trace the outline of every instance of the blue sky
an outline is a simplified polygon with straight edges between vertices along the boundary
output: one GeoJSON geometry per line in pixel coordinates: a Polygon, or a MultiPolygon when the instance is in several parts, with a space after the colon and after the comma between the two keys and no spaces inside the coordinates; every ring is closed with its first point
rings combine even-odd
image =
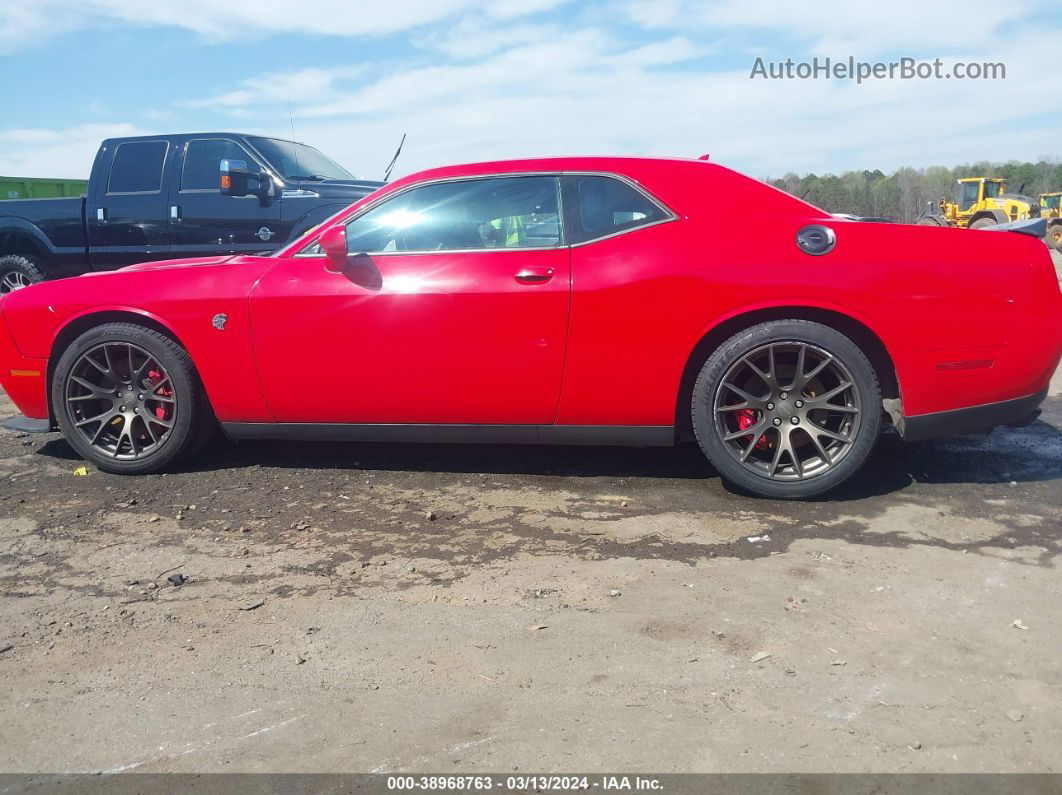
{"type": "Polygon", "coordinates": [[[0,174],[85,177],[99,139],[109,135],[205,130],[237,130],[290,137],[289,101],[296,138],[317,146],[359,175],[379,178],[403,131],[410,135],[396,174],[447,163],[529,155],[608,153],[696,156],[709,151],[714,159],[759,177],[801,172],[1062,156],[1062,71],[1058,68],[1062,31],[1056,3],[1040,0],[861,3],[844,0],[800,4],[787,0],[565,2],[561,0],[396,0],[392,4],[334,0],[174,0],[169,4],[103,0],[0,0],[0,174]],[[767,81],[748,77],[756,58],[808,60],[815,56],[875,61],[913,58],[1006,63],[1006,80],[767,81]]]}

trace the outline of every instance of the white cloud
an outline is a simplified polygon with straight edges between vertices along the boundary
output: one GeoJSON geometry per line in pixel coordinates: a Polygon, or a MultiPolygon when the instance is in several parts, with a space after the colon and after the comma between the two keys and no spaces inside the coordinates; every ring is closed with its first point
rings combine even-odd
{"type": "MultiPolygon", "coordinates": [[[[956,48],[968,49],[994,37],[1003,25],[1020,20],[1039,10],[1057,10],[1049,0],[1012,0],[1002,3],[995,0],[892,0],[888,3],[854,3],[849,0],[824,0],[796,5],[790,0],[715,0],[711,2],[696,0],[634,0],[623,7],[628,18],[647,29],[710,30],[717,33],[736,31],[750,33],[769,31],[804,44],[811,42],[810,52],[819,54],[868,59],[874,56],[907,48],[930,50],[942,55],[956,48]]],[[[779,53],[780,60],[800,52],[779,53]]]]}
{"type": "Polygon", "coordinates": [[[101,141],[109,137],[140,135],[148,132],[128,123],[111,124],[85,124],[60,130],[38,129],[14,129],[0,130],[0,174],[34,177],[49,177],[79,179],[88,178],[94,157],[101,141]]]}
{"type": "Polygon", "coordinates": [[[71,9],[71,13],[53,16],[43,4],[39,5],[14,0],[0,4],[0,57],[7,56],[27,46],[66,32],[78,29],[82,23],[82,15],[75,9],[71,9]]]}
{"type": "MultiPolygon", "coordinates": [[[[236,83],[234,91],[184,100],[174,110],[140,109],[137,116],[156,129],[233,128],[288,137],[287,98],[291,98],[297,138],[318,146],[362,176],[380,176],[403,131],[410,135],[396,174],[445,163],[521,156],[602,153],[696,156],[703,154],[756,175],[866,167],[892,168],[985,159],[1034,159],[1044,153],[1059,153],[1058,127],[1038,115],[1058,112],[1049,101],[1062,94],[1062,74],[1046,66],[1057,61],[1058,29],[1019,15],[1041,6],[1020,0],[1000,8],[973,0],[942,0],[940,5],[904,3],[880,16],[840,0],[794,9],[791,2],[732,0],[690,5],[681,0],[626,5],[626,15],[650,28],[633,35],[628,21],[616,25],[584,6],[574,22],[522,17],[556,0],[511,0],[474,13],[466,0],[441,0],[417,22],[404,5],[392,15],[370,9],[357,19],[347,4],[308,0],[300,5],[298,24],[336,31],[380,31],[395,24],[415,27],[411,48],[397,49],[384,60],[356,60],[340,67],[274,69],[236,83]],[[861,58],[909,46],[938,46],[937,54],[965,60],[1003,60],[1009,68],[1007,81],[882,81],[863,84],[824,80],[750,81],[751,64],[734,66],[734,38],[743,36],[764,46],[785,40],[798,51],[768,57],[853,54],[861,58]],[[446,19],[427,32],[422,19],[442,19],[446,19]]],[[[76,176],[87,172],[94,149],[105,133],[100,125],[65,129],[0,131],[0,172],[76,176]]],[[[227,25],[262,32],[292,21],[289,6],[238,0],[224,5],[195,0],[180,13],[203,35],[221,35],[227,25]]],[[[81,7],[108,8],[147,24],[169,24],[169,8],[126,9],[118,0],[81,0],[81,7]]]]}
{"type": "Polygon", "coordinates": [[[481,58],[511,47],[548,40],[561,34],[564,30],[561,26],[553,24],[508,24],[500,26],[480,16],[469,16],[446,28],[438,28],[416,39],[416,45],[424,49],[433,49],[453,59],[462,60],[481,58]]]}
{"type": "Polygon", "coordinates": [[[339,96],[340,92],[336,87],[337,82],[356,78],[366,73],[367,66],[356,65],[335,69],[304,68],[293,72],[273,72],[241,81],[239,89],[203,99],[180,102],[181,107],[192,108],[237,108],[274,103],[325,101],[339,96]]]}
{"type": "Polygon", "coordinates": [[[238,39],[270,34],[308,34],[339,37],[384,35],[439,24],[460,14],[474,14],[489,20],[509,20],[555,7],[568,0],[493,0],[489,4],[472,0],[405,0],[389,3],[353,2],[349,0],[302,0],[294,6],[289,0],[184,0],[180,2],[130,2],[126,0],[7,0],[0,10],[0,48],[17,49],[55,34],[80,29],[104,26],[118,22],[141,27],[171,27],[191,31],[213,41],[238,39]]]}
{"type": "Polygon", "coordinates": [[[1018,38],[984,45],[986,57],[1003,57],[1012,46],[1010,79],[1003,81],[884,81],[860,85],[835,81],[750,81],[747,68],[705,72],[701,63],[658,65],[667,52],[683,53],[683,45],[672,39],[664,47],[623,45],[601,31],[579,30],[455,65],[396,69],[335,99],[296,108],[297,134],[365,175],[380,174],[403,130],[411,135],[397,173],[446,163],[509,157],[581,153],[613,153],[695,156],[707,151],[716,159],[756,175],[779,174],[789,170],[836,171],[853,167],[892,167],[985,159],[1034,159],[1044,152],[1059,152],[1057,134],[1048,123],[1032,123],[1045,110],[1043,98],[1062,95],[1062,76],[1039,67],[1051,59],[1057,38],[1050,30],[1029,32],[1018,38]]]}

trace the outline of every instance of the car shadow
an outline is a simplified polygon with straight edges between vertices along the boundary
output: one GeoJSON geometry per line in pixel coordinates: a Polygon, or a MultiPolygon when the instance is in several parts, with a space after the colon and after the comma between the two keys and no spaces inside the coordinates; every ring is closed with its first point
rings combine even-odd
{"type": "MultiPolygon", "coordinates": [[[[614,447],[320,442],[276,442],[260,441],[233,443],[218,438],[191,461],[176,468],[175,472],[212,472],[260,466],[296,469],[446,473],[473,475],[516,475],[587,478],[604,477],[715,481],[719,476],[694,444],[681,444],[672,448],[626,448],[614,447]]],[[[1040,420],[1024,428],[1000,428],[985,436],[965,436],[906,445],[893,430],[885,432],[861,472],[835,491],[814,500],[834,502],[860,500],[900,491],[915,483],[995,484],[1057,480],[1062,478],[1062,431],[1040,420]]],[[[79,456],[59,437],[38,448],[39,455],[75,461],[79,456]]],[[[732,493],[743,493],[724,484],[732,493]]]]}

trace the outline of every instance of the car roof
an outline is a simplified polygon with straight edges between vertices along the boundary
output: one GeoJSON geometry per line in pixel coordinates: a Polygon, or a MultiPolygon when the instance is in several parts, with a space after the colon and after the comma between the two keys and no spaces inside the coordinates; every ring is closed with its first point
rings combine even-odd
{"type": "Polygon", "coordinates": [[[623,174],[650,171],[659,166],[672,167],[678,166],[701,167],[707,164],[705,159],[593,155],[510,159],[474,162],[433,168],[409,174],[395,181],[402,184],[449,177],[515,173],[572,171],[613,172],[623,174]]]}

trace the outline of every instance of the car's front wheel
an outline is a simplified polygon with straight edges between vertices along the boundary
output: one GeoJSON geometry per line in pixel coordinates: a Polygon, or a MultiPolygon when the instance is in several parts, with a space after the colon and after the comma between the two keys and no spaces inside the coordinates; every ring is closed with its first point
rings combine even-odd
{"type": "Polygon", "coordinates": [[[796,499],[818,495],[838,486],[861,467],[876,442],[881,422],[881,396],[875,370],[861,349],[846,336],[827,326],[803,320],[783,320],[764,323],[740,332],[721,345],[704,363],[693,390],[692,421],[701,448],[723,478],[748,491],[773,498],[796,499]]]}
{"type": "Polygon", "coordinates": [[[66,348],[56,366],[52,382],[52,408],[62,433],[78,454],[102,470],[122,474],[144,474],[159,471],[195,451],[211,431],[212,414],[189,355],[179,344],[157,331],[130,323],[108,323],[85,332],[66,348]]]}

